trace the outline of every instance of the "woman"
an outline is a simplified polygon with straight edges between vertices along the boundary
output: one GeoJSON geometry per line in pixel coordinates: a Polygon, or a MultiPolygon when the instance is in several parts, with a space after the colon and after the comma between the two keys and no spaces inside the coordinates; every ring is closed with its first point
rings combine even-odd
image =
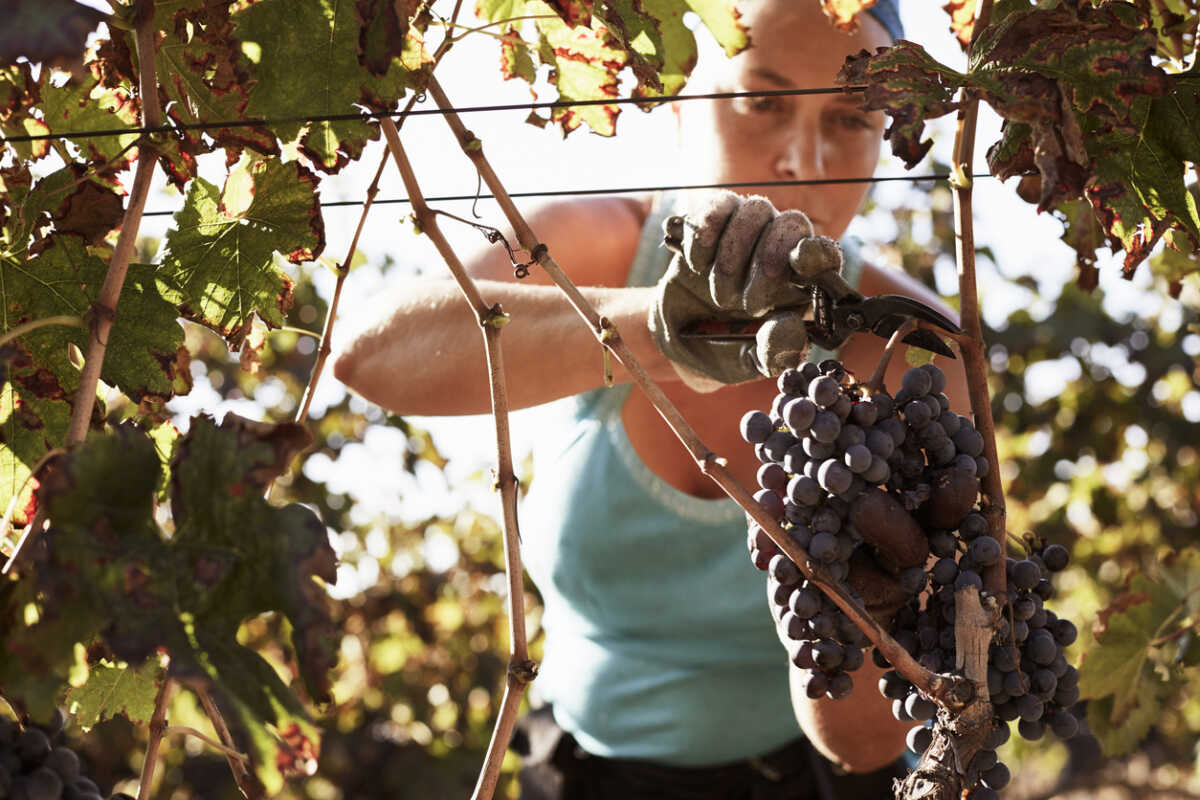
{"type": "MultiPolygon", "coordinates": [[[[468,265],[488,303],[499,302],[512,318],[503,335],[510,401],[516,409],[579,396],[543,409],[547,432],[535,454],[536,481],[522,511],[523,559],[545,600],[546,656],[534,688],[552,707],[526,726],[525,742],[533,752],[525,796],[777,798],[886,796],[889,768],[902,751],[906,727],[894,721],[875,687],[879,673],[870,663],[855,674],[855,690],[845,701],[809,700],[798,687],[803,671],[789,666],[762,601],[764,580],[745,557],[745,517],[695,465],[648,401],[626,384],[603,390],[600,351],[589,329],[539,270],[518,283],[504,254],[492,250],[468,265]],[[872,773],[873,783],[841,787],[811,750],[810,743],[842,771],[872,773]]],[[[531,226],[600,313],[615,323],[634,353],[712,450],[726,457],[738,481],[753,488],[758,462],[737,431],[746,410],[770,408],[776,382],[763,378],[698,392],[663,352],[650,324],[667,284],[661,219],[693,203],[658,196],[595,198],[548,205],[531,217],[531,226]]],[[[678,103],[682,183],[825,179],[871,175],[879,158],[883,115],[860,111],[854,95],[812,95],[678,103]]],[[[348,345],[335,362],[335,376],[374,402],[403,414],[466,414],[490,411],[483,350],[474,318],[451,281],[428,281],[403,286],[388,301],[389,313],[348,345]]],[[[850,35],[832,29],[814,0],[755,0],[740,6],[755,46],[716,68],[709,85],[689,85],[689,91],[743,91],[829,85],[848,54],[890,45],[900,33],[894,7],[886,1],[850,35]]],[[[865,199],[868,183],[773,187],[764,191],[774,208],[806,211],[815,233],[839,239],[865,199]]],[[[939,306],[932,294],[902,274],[866,265],[857,281],[863,294],[902,293],[939,306]]],[[[848,341],[839,356],[857,375],[870,375],[883,341],[865,335],[848,341]]],[[[950,369],[949,396],[965,398],[961,374],[950,369]]],[[[889,376],[889,385],[899,385],[900,363],[889,376]]],[[[847,263],[846,276],[854,279],[858,263],[847,263]]]]}

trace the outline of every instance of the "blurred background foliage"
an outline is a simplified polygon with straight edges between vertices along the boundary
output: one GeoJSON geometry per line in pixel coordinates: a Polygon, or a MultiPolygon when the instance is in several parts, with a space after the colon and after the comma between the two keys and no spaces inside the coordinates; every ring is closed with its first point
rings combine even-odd
{"type": "MultiPolygon", "coordinates": [[[[489,739],[506,665],[507,645],[501,536],[492,510],[471,498],[490,495],[491,477],[483,472],[452,479],[447,468],[459,454],[441,451],[428,431],[338,390],[334,402],[315,405],[310,426],[316,438],[303,466],[277,482],[275,500],[305,502],[321,513],[342,563],[333,600],[342,638],[332,706],[321,711],[325,735],[318,773],[289,785],[284,798],[464,798],[470,795],[489,739]],[[385,437],[396,457],[378,468],[405,472],[404,493],[444,492],[462,498],[455,507],[415,514],[380,501],[378,484],[349,482],[355,447],[370,437],[385,437]]],[[[1071,548],[1074,558],[1050,607],[1079,623],[1082,636],[1068,654],[1076,664],[1099,614],[1129,579],[1197,539],[1200,522],[1200,332],[1193,309],[1156,291],[1146,313],[1114,317],[1102,308],[1102,295],[1032,277],[1001,276],[1028,300],[986,329],[1011,534],[1029,532],[1071,548]]],[[[1050,738],[1033,744],[1014,740],[1002,758],[1015,768],[1009,798],[1200,796],[1195,770],[1200,719],[1200,676],[1186,667],[1193,638],[1187,634],[1159,665],[1165,693],[1162,713],[1134,753],[1107,759],[1090,736],[1066,746],[1050,738]]],[[[195,408],[224,407],[274,422],[292,417],[315,360],[317,339],[296,331],[319,331],[328,309],[314,282],[320,263],[290,270],[298,283],[287,329],[252,338],[247,353],[229,353],[221,340],[195,325],[187,329],[196,389],[168,409],[182,418],[195,408]]],[[[953,271],[953,228],[948,189],[914,186],[900,199],[868,207],[864,219],[878,227],[884,215],[895,234],[867,256],[899,266],[944,292],[946,264],[953,271]]],[[[224,758],[192,737],[171,736],[155,798],[232,800],[238,796],[224,758]]],[[[135,786],[145,732],[117,718],[77,739],[98,784],[118,790],[135,786]]],[[[268,615],[247,621],[241,634],[287,675],[290,655],[279,648],[281,620],[268,615]]],[[[172,724],[210,730],[186,692],[170,709],[172,724]]],[[[533,586],[526,584],[534,658],[540,657],[539,599],[533,586]]],[[[497,797],[515,797],[516,757],[509,756],[497,797]]],[[[404,279],[402,267],[387,259],[376,265],[385,280],[404,279]]],[[[117,399],[108,406],[114,419],[132,412],[117,399]]],[[[984,247],[979,269],[999,273],[984,247]]]]}

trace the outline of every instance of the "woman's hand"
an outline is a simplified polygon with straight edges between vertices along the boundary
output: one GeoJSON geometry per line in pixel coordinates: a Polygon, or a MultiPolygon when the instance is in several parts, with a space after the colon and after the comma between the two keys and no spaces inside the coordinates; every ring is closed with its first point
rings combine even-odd
{"type": "MultiPolygon", "coordinates": [[[[656,343],[692,388],[712,390],[720,385],[773,376],[801,361],[808,349],[802,312],[809,300],[808,290],[793,284],[792,252],[805,240],[817,242],[810,220],[800,211],[777,212],[767,199],[756,196],[744,198],[729,191],[701,194],[684,217],[667,220],[665,244],[677,254],[658,286],[648,322],[656,343]],[[755,341],[710,341],[681,335],[688,326],[704,321],[745,321],[767,317],[755,341]]],[[[831,240],[823,240],[820,246],[805,251],[825,255],[828,269],[841,270],[840,252],[831,240]]]]}

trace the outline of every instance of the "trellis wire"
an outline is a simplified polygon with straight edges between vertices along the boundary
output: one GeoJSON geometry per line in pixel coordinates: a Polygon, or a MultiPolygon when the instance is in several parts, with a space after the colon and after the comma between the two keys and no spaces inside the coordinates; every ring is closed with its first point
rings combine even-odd
{"type": "MultiPolygon", "coordinates": [[[[283,124],[350,121],[367,122],[402,116],[399,112],[373,112],[366,112],[183,123],[69,132],[56,132],[0,137],[0,144],[23,143],[56,139],[98,138],[136,134],[141,135],[185,131],[251,127],[269,128],[283,124]]],[[[826,87],[728,92],[642,97],[632,97],[473,106],[450,109],[431,108],[411,109],[404,116],[444,115],[450,113],[472,113],[502,111],[530,111],[568,107],[633,104],[659,104],[668,102],[710,99],[729,99],[850,93],[863,90],[861,86],[845,87],[826,87]]]]}
{"type": "MultiPolygon", "coordinates": [[[[788,186],[848,184],[855,183],[877,183],[901,181],[913,182],[947,180],[952,176],[948,173],[936,173],[924,175],[872,176],[868,177],[719,183],[702,184],[646,186],[519,192],[509,192],[509,197],[516,199],[627,194],[654,192],[773,187],[788,186]]],[[[427,197],[426,202],[446,202],[495,199],[493,193],[449,195],[427,197]]],[[[364,205],[364,200],[320,202],[321,208],[354,207],[364,205]]],[[[373,205],[398,204],[409,204],[409,198],[396,198],[374,199],[373,205]]],[[[146,211],[142,216],[169,216],[178,212],[173,210],[146,211]]],[[[972,178],[994,177],[989,173],[971,174],[972,178]]]]}

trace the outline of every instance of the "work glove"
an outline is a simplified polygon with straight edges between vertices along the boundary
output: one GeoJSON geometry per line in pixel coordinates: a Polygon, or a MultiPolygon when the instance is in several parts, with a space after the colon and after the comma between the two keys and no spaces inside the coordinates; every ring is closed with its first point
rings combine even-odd
{"type": "Polygon", "coordinates": [[[773,376],[802,361],[808,350],[803,313],[811,298],[808,290],[791,284],[796,275],[788,256],[797,250],[797,264],[806,274],[841,269],[841,253],[835,242],[825,237],[814,237],[811,223],[801,211],[777,212],[768,200],[759,196],[744,197],[725,191],[698,194],[675,230],[670,219],[665,225],[665,244],[676,253],[659,284],[649,316],[649,327],[656,344],[671,361],[680,377],[695,390],[710,391],[724,385],[773,376]],[[766,317],[754,341],[712,341],[680,335],[693,324],[706,321],[743,322],[766,317]]]}

